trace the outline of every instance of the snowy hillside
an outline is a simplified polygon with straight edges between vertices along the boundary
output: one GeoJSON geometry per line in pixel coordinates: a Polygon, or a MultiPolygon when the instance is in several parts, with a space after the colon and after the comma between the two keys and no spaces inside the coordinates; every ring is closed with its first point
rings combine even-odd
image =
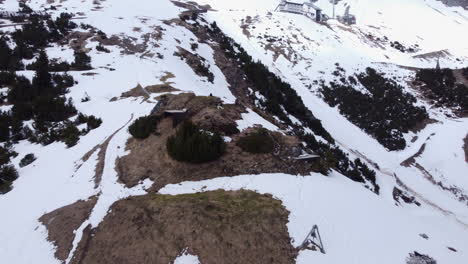
{"type": "MultiPolygon", "coordinates": [[[[63,96],[72,99],[78,113],[102,119],[102,125],[79,136],[76,146],[70,146],[59,140],[45,145],[25,139],[0,143],[19,154],[10,160],[20,176],[12,182],[11,191],[0,195],[0,259],[6,263],[110,263],[108,256],[99,260],[99,250],[113,248],[111,223],[132,223],[130,228],[148,223],[138,217],[118,220],[112,218],[129,209],[132,197],[191,194],[222,189],[228,191],[250,190],[279,200],[290,215],[286,226],[295,263],[408,263],[411,254],[426,254],[439,263],[464,264],[468,259],[468,119],[461,108],[435,104],[415,82],[418,69],[439,66],[455,70],[456,83],[468,85],[461,72],[468,64],[468,11],[458,6],[449,7],[437,0],[343,0],[337,4],[335,12],[341,16],[348,4],[358,23],[350,26],[333,19],[320,24],[304,16],[274,11],[280,0],[236,1],[214,0],[178,1],[72,0],[60,1],[28,0],[27,5],[36,11],[46,10],[54,19],[64,12],[73,14],[72,21],[79,25],[66,40],[49,44],[45,49],[49,59],[72,63],[78,49],[90,56],[92,69],[67,71],[76,82],[63,96]],[[364,72],[369,66],[398,84],[405,94],[415,98],[414,107],[424,107],[428,117],[419,128],[400,132],[405,146],[393,151],[347,116],[337,105],[333,107],[323,99],[322,87],[364,72]],[[187,165],[168,159],[168,154],[157,152],[167,146],[160,141],[174,134],[168,120],[159,121],[158,135],[139,141],[132,137],[128,127],[139,118],[160,111],[170,115],[188,110],[196,124],[220,127],[227,149],[225,159],[206,165],[187,165]],[[248,55],[266,66],[267,75],[273,73],[284,83],[281,89],[290,85],[297,97],[283,91],[277,105],[284,118],[263,104],[270,99],[245,69],[246,56],[237,57],[227,51],[229,46],[240,55],[244,49],[248,55]],[[235,142],[255,130],[262,125],[282,148],[271,155],[241,153],[235,142]],[[357,180],[333,165],[326,167],[327,177],[312,165],[290,158],[299,149],[302,155],[316,152],[322,156],[319,165],[352,161],[359,176],[357,180]],[[314,225],[318,226],[326,253],[298,248],[314,225]],[[310,134],[324,152],[311,148],[299,131],[310,134]],[[37,159],[27,166],[20,166],[22,159],[31,152],[37,159]],[[375,182],[367,176],[365,167],[375,172],[375,182]],[[226,44],[224,34],[240,46],[226,44]],[[302,100],[305,110],[298,104],[288,107],[288,102],[295,102],[302,100]],[[222,121],[222,125],[210,123],[213,116],[222,121]],[[308,124],[310,116],[322,122],[308,124]],[[88,242],[97,247],[88,251],[88,242]],[[331,151],[338,149],[346,158],[331,151]]],[[[169,263],[211,263],[205,252],[181,238],[177,258],[152,244],[137,247],[163,256],[169,263]]],[[[1,98],[0,111],[7,113],[15,106],[6,96],[12,88],[6,85],[0,89],[1,98]]],[[[34,58],[21,60],[26,67],[15,72],[31,81],[38,71],[26,68],[40,56],[34,53],[34,58]]],[[[130,252],[127,256],[150,264],[162,258],[143,258],[143,251],[135,251],[120,242],[118,246],[130,252]]],[[[0,19],[0,33],[5,36],[22,27],[7,19],[0,19]]],[[[0,0],[0,11],[18,11],[18,0],[0,0]]],[[[319,0],[315,3],[331,18],[333,5],[327,0],[319,0]]],[[[242,252],[223,248],[212,255],[228,256],[242,252]]],[[[35,119],[24,120],[24,126],[35,128],[35,119]]],[[[360,82],[352,88],[369,94],[360,82]]],[[[235,258],[216,260],[235,264],[235,258]]],[[[171,216],[186,217],[180,212],[170,212],[171,216]]],[[[144,241],[150,238],[135,231],[144,241]]],[[[158,207],[152,203],[146,213],[158,207]]],[[[184,227],[188,235],[196,230],[184,227]]]]}

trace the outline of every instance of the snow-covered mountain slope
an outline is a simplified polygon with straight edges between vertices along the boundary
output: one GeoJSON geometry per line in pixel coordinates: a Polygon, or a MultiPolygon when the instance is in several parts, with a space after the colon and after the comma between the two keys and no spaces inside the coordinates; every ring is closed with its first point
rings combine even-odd
{"type": "MultiPolygon", "coordinates": [[[[462,18],[468,13],[460,8],[448,8],[435,1],[416,1],[397,3],[393,1],[342,1],[338,9],[342,8],[346,2],[350,4],[358,18],[358,24],[350,27],[337,23],[330,22],[330,26],[320,25],[300,15],[267,12],[275,7],[276,1],[259,1],[256,5],[249,2],[229,3],[218,1],[204,1],[219,11],[208,13],[218,24],[255,57],[270,66],[271,70],[275,72],[291,83],[302,97],[305,103],[324,124],[325,128],[346,148],[357,151],[377,163],[383,171],[392,173],[402,170],[402,176],[409,180],[420,177],[407,177],[407,170],[401,168],[400,163],[417,152],[431,134],[436,134],[425,144],[433,151],[424,151],[419,158],[426,164],[428,171],[443,177],[448,185],[455,185],[466,190],[466,179],[467,165],[464,160],[463,141],[468,127],[466,118],[453,120],[440,113],[440,109],[430,109],[430,117],[440,122],[429,126],[417,134],[418,138],[403,151],[397,152],[388,152],[375,141],[338,114],[338,110],[328,107],[316,94],[317,85],[312,80],[333,80],[332,72],[336,63],[351,73],[361,70],[365,67],[371,66],[397,78],[401,78],[400,82],[410,93],[418,94],[405,83],[412,72],[395,65],[415,67],[434,67],[438,57],[420,59],[416,54],[424,54],[447,49],[449,55],[440,57],[441,64],[451,68],[465,66],[468,52],[464,44],[466,37],[467,20],[462,18]],[[403,53],[377,41],[372,41],[365,37],[370,34],[381,37],[386,36],[391,40],[403,42],[405,45],[418,44],[420,50],[415,54],[403,53]],[[277,39],[269,44],[267,38],[277,39]],[[464,181],[456,183],[449,179],[464,181]],[[445,165],[440,166],[443,159],[445,165]]],[[[318,1],[325,11],[329,1],[318,1]]],[[[410,139],[417,135],[411,133],[405,136],[410,139]]],[[[421,104],[431,107],[422,101],[421,104]]]]}
{"type": "MultiPolygon", "coordinates": [[[[468,66],[468,12],[460,7],[447,7],[441,1],[425,0],[344,0],[337,5],[336,14],[343,14],[346,3],[351,5],[351,12],[357,16],[357,24],[349,27],[331,19],[325,26],[300,15],[273,12],[279,2],[274,0],[245,1],[197,0],[199,5],[208,4],[213,8],[202,16],[209,23],[216,22],[222,31],[239,43],[253,58],[260,61],[295,89],[305,104],[321,122],[340,147],[354,158],[360,158],[376,171],[381,192],[378,196],[335,171],[328,177],[315,173],[305,177],[285,174],[247,175],[171,185],[162,189],[160,193],[175,194],[222,189],[230,190],[247,189],[270,194],[281,201],[291,213],[287,227],[295,247],[300,244],[315,223],[319,226],[326,250],[325,254],[308,250],[299,252],[297,263],[403,263],[413,251],[429,255],[440,263],[464,264],[468,259],[468,166],[463,145],[468,133],[468,119],[453,117],[450,110],[433,107],[423,99],[416,103],[427,107],[431,119],[438,121],[417,132],[408,132],[404,136],[408,144],[404,150],[391,152],[323,101],[318,91],[321,79],[327,83],[337,78],[333,75],[337,63],[350,75],[372,67],[394,78],[412,95],[420,94],[410,86],[414,68],[434,67],[438,58],[442,67],[459,68],[468,66]],[[395,186],[413,197],[422,205],[396,203],[394,198],[395,186]],[[391,45],[396,41],[415,52],[402,52],[391,45]]],[[[87,41],[84,48],[90,48],[93,69],[86,75],[81,72],[70,72],[78,82],[67,96],[73,98],[78,111],[103,118],[102,126],[83,137],[75,147],[67,148],[62,142],[44,146],[20,141],[14,148],[20,155],[12,161],[17,167],[24,154],[33,153],[39,158],[32,165],[19,169],[20,178],[14,182],[12,191],[0,197],[0,207],[4,213],[0,219],[0,257],[6,263],[61,263],[54,255],[55,247],[47,238],[47,230],[38,220],[43,214],[95,195],[99,197],[88,220],[80,224],[73,241],[73,247],[66,262],[70,261],[87,226],[98,227],[113,203],[126,197],[147,193],[152,182],[147,180],[130,189],[118,181],[116,159],[129,153],[124,149],[129,138],[128,125],[136,118],[150,113],[160,94],[150,94],[146,101],[143,96],[125,98],[120,96],[140,84],[143,88],[168,82],[179,90],[220,97],[227,103],[234,103],[236,98],[229,88],[230,84],[217,63],[213,48],[185,27],[169,22],[187,9],[168,0],[130,2],[122,0],[92,1],[71,0],[63,1],[32,0],[27,2],[34,10],[54,5],[58,8],[51,13],[70,12],[83,16],[78,22],[89,24],[111,36],[116,35],[121,41],[118,45],[109,46],[110,54],[96,51],[97,42],[87,41]],[[199,45],[195,53],[203,58],[214,76],[213,82],[196,74],[186,62],[176,55],[180,48],[191,51],[194,43],[199,45]],[[95,169],[103,165],[102,181],[95,188],[95,169]],[[91,99],[88,103],[80,101],[87,93],[91,99]]],[[[259,124],[276,131],[277,127],[250,110],[238,123],[240,129],[259,124]]],[[[46,49],[50,57],[72,61],[70,49],[55,45],[46,49]]],[[[16,0],[4,0],[0,7],[10,11],[18,8],[16,0]]],[[[331,17],[332,7],[328,0],[320,0],[316,3],[331,17]]],[[[32,76],[33,72],[23,70],[22,75],[32,76]]]]}

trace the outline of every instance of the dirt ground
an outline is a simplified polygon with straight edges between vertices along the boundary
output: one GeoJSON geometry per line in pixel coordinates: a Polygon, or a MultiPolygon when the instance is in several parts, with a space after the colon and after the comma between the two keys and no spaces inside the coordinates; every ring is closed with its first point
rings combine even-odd
{"type": "Polygon", "coordinates": [[[61,208],[44,215],[38,220],[45,225],[48,231],[48,240],[54,243],[56,247],[55,257],[62,261],[66,260],[73,246],[73,241],[75,237],[74,231],[79,228],[84,221],[89,218],[91,212],[97,201],[97,197],[92,197],[86,201],[81,200],[73,204],[61,208]]]}
{"type": "Polygon", "coordinates": [[[262,195],[249,191],[228,192],[224,191],[210,192],[175,196],[153,194],[125,199],[114,204],[102,223],[94,230],[88,230],[71,262],[73,264],[108,264],[123,263],[127,264],[156,263],[173,263],[177,256],[186,249],[190,253],[198,256],[202,264],[243,264],[250,263],[281,264],[294,263],[297,252],[293,247],[286,227],[289,213],[283,206],[281,202],[268,195],[262,195]]]}
{"type": "Polygon", "coordinates": [[[232,131],[235,126],[235,120],[240,119],[243,108],[235,105],[222,105],[219,99],[214,97],[196,97],[192,94],[172,95],[166,103],[162,99],[162,106],[157,106],[152,114],[157,114],[167,109],[175,110],[184,108],[188,109],[188,115],[193,122],[205,129],[224,132],[235,132],[230,136],[233,140],[227,143],[226,153],[218,160],[202,164],[193,164],[175,161],[167,154],[166,145],[167,138],[176,132],[171,118],[165,118],[158,124],[157,133],[144,140],[130,139],[127,143],[126,149],[130,153],[116,161],[116,169],[119,176],[119,180],[129,187],[133,187],[143,180],[149,178],[155,182],[152,190],[156,191],[167,184],[208,179],[224,176],[267,173],[309,174],[312,165],[306,161],[292,160],[290,156],[298,155],[300,142],[297,138],[277,133],[271,133],[276,143],[275,152],[266,154],[251,154],[243,151],[235,143],[237,139],[252,131],[248,130],[239,133],[232,131]]]}

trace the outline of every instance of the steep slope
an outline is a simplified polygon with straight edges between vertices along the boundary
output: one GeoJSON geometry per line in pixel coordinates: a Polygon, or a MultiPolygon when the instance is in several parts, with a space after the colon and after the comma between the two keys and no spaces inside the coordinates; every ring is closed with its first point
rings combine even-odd
{"type": "MultiPolygon", "coordinates": [[[[5,213],[0,220],[0,256],[9,263],[67,263],[86,258],[81,243],[113,244],[96,230],[123,230],[134,222],[113,220],[112,208],[126,205],[124,198],[140,195],[129,200],[145,200],[162,187],[160,193],[174,195],[223,189],[231,191],[246,189],[273,196],[282,201],[289,214],[287,229],[294,247],[299,246],[314,224],[319,226],[327,254],[307,250],[299,252],[296,263],[404,263],[413,251],[429,255],[440,263],[464,263],[468,257],[468,169],[466,145],[468,119],[456,116],[451,109],[434,106],[411,85],[417,68],[434,67],[439,58],[442,67],[459,68],[467,66],[468,56],[466,33],[468,29],[468,12],[460,7],[448,7],[436,0],[389,1],[353,0],[339,2],[336,13],[342,14],[346,4],[351,4],[351,12],[357,16],[357,24],[349,27],[331,19],[327,24],[319,24],[303,16],[273,12],[279,1],[268,0],[248,1],[197,0],[198,5],[184,1],[141,1],[137,4],[122,0],[104,1],[46,1],[32,0],[27,3],[36,10],[55,5],[49,12],[54,16],[66,11],[80,17],[76,22],[91,25],[109,36],[109,41],[100,41],[110,53],[95,50],[100,42],[87,37],[80,45],[92,58],[93,69],[85,72],[69,71],[78,82],[66,96],[73,99],[78,110],[87,115],[94,114],[103,120],[102,125],[81,138],[77,145],[71,148],[60,142],[44,146],[21,140],[13,147],[20,155],[12,160],[16,168],[25,154],[33,152],[38,159],[30,165],[19,169],[20,178],[13,182],[12,191],[0,197],[0,207],[5,213]],[[374,194],[368,182],[354,182],[334,170],[328,177],[314,172],[306,176],[264,173],[281,171],[289,162],[274,164],[274,170],[255,169],[257,174],[202,180],[214,177],[200,175],[187,179],[203,181],[161,186],[185,180],[178,175],[158,181],[158,174],[151,171],[154,163],[138,159],[138,175],[132,175],[132,185],[122,180],[117,161],[146,152],[144,144],[151,141],[129,141],[128,127],[136,118],[149,114],[165,94],[193,93],[197,95],[218,97],[223,104],[241,104],[245,110],[236,124],[240,132],[259,124],[272,131],[298,136],[293,128],[259,104],[264,98],[252,83],[244,82],[241,64],[221,64],[220,53],[225,47],[207,36],[203,30],[212,28],[212,22],[257,60],[291,86],[339,147],[353,160],[358,158],[375,172],[380,194],[374,194]],[[349,76],[371,67],[394,79],[405,91],[417,98],[416,106],[424,106],[433,121],[423,128],[405,133],[406,147],[399,151],[390,151],[324,101],[320,92],[322,85],[340,79],[334,73],[339,66],[349,76]],[[96,196],[96,203],[87,218],[69,228],[76,229],[66,243],[67,251],[56,258],[57,242],[39,218],[56,213],[73,218],[64,207],[96,196]],[[89,235],[97,231],[97,239],[89,235]],[[132,147],[138,143],[143,150],[132,147]],[[81,101],[87,95],[91,101],[81,101]],[[212,8],[199,6],[209,4],[212,8]]],[[[72,41],[46,48],[49,57],[72,61],[72,41]]],[[[315,136],[324,145],[327,140],[284,109],[294,124],[315,136]]],[[[185,242],[176,241],[177,249],[166,260],[176,262],[174,254],[187,254],[185,242]]],[[[10,11],[18,9],[18,1],[4,0],[1,7],[10,11]]],[[[203,262],[204,252],[194,246],[187,251],[203,262]]],[[[330,15],[330,1],[320,0],[316,3],[330,15]]],[[[237,166],[254,166],[256,156],[237,166]]],[[[232,176],[220,168],[214,176],[232,176]]],[[[23,76],[33,77],[33,71],[20,71],[23,76]]],[[[11,106],[3,105],[1,110],[8,110],[11,106]]],[[[159,153],[152,158],[167,155],[159,153]]],[[[77,32],[86,33],[81,27],[77,32]]]]}

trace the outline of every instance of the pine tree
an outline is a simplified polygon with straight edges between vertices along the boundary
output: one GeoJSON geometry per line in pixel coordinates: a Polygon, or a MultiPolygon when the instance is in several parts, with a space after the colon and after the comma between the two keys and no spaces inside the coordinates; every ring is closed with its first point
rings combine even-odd
{"type": "Polygon", "coordinates": [[[37,66],[34,78],[33,79],[32,85],[42,94],[48,90],[52,89],[52,77],[49,71],[49,60],[47,55],[45,51],[41,49],[41,51],[38,58],[36,62],[36,66],[37,66]]]}
{"type": "Polygon", "coordinates": [[[7,70],[9,65],[10,58],[12,53],[12,51],[8,45],[5,38],[1,36],[0,41],[0,70],[7,70]]]}
{"type": "Polygon", "coordinates": [[[75,51],[74,54],[75,60],[72,65],[72,67],[76,70],[88,70],[92,69],[91,64],[91,57],[86,54],[85,52],[79,51],[75,51]]]}

